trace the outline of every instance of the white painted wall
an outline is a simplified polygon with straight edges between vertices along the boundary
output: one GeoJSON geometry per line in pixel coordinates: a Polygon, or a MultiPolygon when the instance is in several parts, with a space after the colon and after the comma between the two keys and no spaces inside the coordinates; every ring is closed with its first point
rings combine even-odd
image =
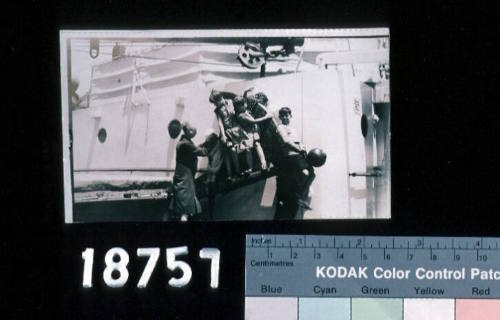
{"type": "MultiPolygon", "coordinates": [[[[269,96],[271,108],[277,114],[279,107],[286,106],[292,108],[293,116],[291,125],[295,126],[309,150],[315,147],[322,148],[328,155],[326,165],[315,170],[317,176],[312,186],[312,211],[307,212],[305,218],[360,218],[366,216],[366,190],[365,179],[349,179],[348,172],[365,172],[364,143],[360,128],[361,110],[360,80],[351,74],[330,70],[319,70],[319,71],[264,78],[252,81],[235,82],[216,88],[241,94],[248,87],[255,87],[255,92],[263,91],[269,96]]],[[[177,142],[168,136],[167,125],[173,118],[190,121],[199,131],[194,140],[199,144],[204,138],[203,133],[208,129],[217,129],[213,107],[207,100],[211,90],[197,81],[190,84],[147,91],[152,104],[148,106],[134,107],[126,106],[124,96],[120,99],[115,98],[109,105],[102,104],[99,106],[73,111],[74,161],[74,169],[89,169],[108,168],[119,169],[143,168],[155,169],[162,168],[175,169],[175,146],[177,142]],[[97,139],[97,132],[101,127],[107,129],[107,140],[101,144],[97,139]],[[99,116],[93,118],[92,114],[99,116]]],[[[236,209],[239,203],[234,203],[236,209]]]]}
{"type": "Polygon", "coordinates": [[[356,171],[361,172],[365,171],[364,143],[360,128],[361,111],[360,80],[349,74],[340,73],[334,70],[317,71],[283,76],[266,78],[253,81],[228,84],[225,89],[241,93],[247,88],[255,86],[255,92],[262,91],[266,93],[270,101],[271,108],[276,114],[280,107],[287,106],[291,108],[293,116],[291,124],[301,134],[303,143],[310,149],[317,147],[323,149],[328,155],[326,164],[322,167],[315,170],[316,177],[311,190],[312,199],[311,206],[314,210],[306,212],[306,218],[354,218],[366,216],[366,204],[364,179],[358,179],[354,182],[349,181],[348,172],[356,171]],[[359,101],[359,108],[355,109],[355,100],[359,101]]]}
{"type": "Polygon", "coordinates": [[[203,132],[209,128],[214,128],[213,123],[214,116],[213,108],[208,101],[210,89],[194,83],[186,85],[147,91],[152,105],[135,107],[126,104],[126,97],[114,98],[108,106],[101,102],[99,106],[73,111],[74,159],[74,169],[101,169],[105,168],[122,169],[152,169],[156,168],[169,169],[175,169],[175,145],[177,141],[170,138],[167,129],[169,121],[175,118],[182,121],[187,120],[197,127],[199,134],[194,140],[198,142],[203,142],[203,132]],[[107,138],[104,143],[100,143],[97,138],[99,128],[105,128],[107,132],[107,138]]]}

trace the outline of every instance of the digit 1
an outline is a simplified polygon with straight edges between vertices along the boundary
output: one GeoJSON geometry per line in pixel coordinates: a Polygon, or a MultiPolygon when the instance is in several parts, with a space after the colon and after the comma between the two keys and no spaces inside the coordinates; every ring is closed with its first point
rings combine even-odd
{"type": "Polygon", "coordinates": [[[219,276],[220,254],[220,250],[216,248],[202,248],[199,253],[200,258],[205,259],[210,259],[211,261],[210,284],[211,288],[218,288],[219,276]]]}
{"type": "Polygon", "coordinates": [[[86,250],[82,252],[82,259],[84,260],[83,279],[83,287],[86,288],[91,288],[92,286],[92,273],[93,265],[94,249],[92,248],[86,248],[86,250]]]}

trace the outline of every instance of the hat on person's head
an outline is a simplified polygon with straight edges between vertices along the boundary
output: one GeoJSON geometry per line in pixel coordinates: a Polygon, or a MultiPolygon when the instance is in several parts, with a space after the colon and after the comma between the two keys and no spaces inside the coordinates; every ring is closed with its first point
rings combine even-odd
{"type": "Polygon", "coordinates": [[[267,104],[268,100],[268,99],[267,95],[262,92],[259,92],[254,95],[254,99],[261,103],[266,104],[267,104]]]}
{"type": "Polygon", "coordinates": [[[182,128],[185,136],[189,137],[187,138],[192,138],[196,135],[197,131],[196,127],[192,126],[189,122],[185,121],[187,122],[183,122],[183,124],[182,128]]]}
{"type": "Polygon", "coordinates": [[[189,122],[188,121],[184,121],[182,124],[182,129],[185,133],[188,129],[189,130],[193,128],[189,122]]]}
{"type": "Polygon", "coordinates": [[[286,114],[291,115],[292,113],[290,108],[288,107],[283,107],[279,109],[279,116],[285,115],[286,114]]]}
{"type": "Polygon", "coordinates": [[[238,96],[233,99],[233,105],[235,109],[236,110],[241,109],[245,102],[244,98],[240,96],[238,96]]]}
{"type": "Polygon", "coordinates": [[[213,88],[209,97],[209,102],[214,103],[220,100],[221,96],[220,92],[214,89],[213,88]]]}

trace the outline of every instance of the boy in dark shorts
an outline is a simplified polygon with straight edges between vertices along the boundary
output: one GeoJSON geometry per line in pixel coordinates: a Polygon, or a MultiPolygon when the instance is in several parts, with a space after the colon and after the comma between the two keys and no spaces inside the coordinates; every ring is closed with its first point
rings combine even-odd
{"type": "Polygon", "coordinates": [[[309,165],[306,159],[307,152],[305,147],[301,142],[294,128],[290,124],[290,119],[292,116],[291,108],[284,107],[279,110],[279,117],[281,122],[277,127],[277,132],[282,142],[283,156],[277,164],[277,186],[278,206],[276,212],[275,219],[291,219],[302,218],[303,209],[310,209],[306,201],[310,186],[315,177],[313,167],[309,165]]]}

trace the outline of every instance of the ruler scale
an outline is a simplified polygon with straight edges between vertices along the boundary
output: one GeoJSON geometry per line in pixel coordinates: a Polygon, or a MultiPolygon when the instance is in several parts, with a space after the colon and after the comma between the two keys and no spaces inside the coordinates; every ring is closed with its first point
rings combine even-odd
{"type": "MultiPolygon", "coordinates": [[[[500,238],[462,237],[336,236],[290,235],[246,235],[245,290],[247,305],[272,301],[276,307],[277,301],[286,301],[297,304],[297,316],[282,319],[299,319],[298,314],[307,310],[307,304],[315,299],[324,303],[342,303],[349,306],[349,320],[355,319],[357,309],[375,310],[385,303],[391,308],[401,308],[401,317],[393,319],[410,319],[403,313],[413,309],[420,313],[422,308],[414,305],[415,301],[425,300],[427,304],[447,304],[447,308],[453,311],[453,316],[445,319],[469,319],[459,316],[474,309],[473,302],[484,313],[493,308],[496,314],[493,319],[500,319],[500,238]]],[[[477,319],[490,319],[486,313],[477,319]]],[[[264,310],[262,306],[245,310],[264,310]]],[[[246,319],[261,319],[247,314],[246,319]]],[[[319,310],[316,306],[310,310],[319,310]]]]}

